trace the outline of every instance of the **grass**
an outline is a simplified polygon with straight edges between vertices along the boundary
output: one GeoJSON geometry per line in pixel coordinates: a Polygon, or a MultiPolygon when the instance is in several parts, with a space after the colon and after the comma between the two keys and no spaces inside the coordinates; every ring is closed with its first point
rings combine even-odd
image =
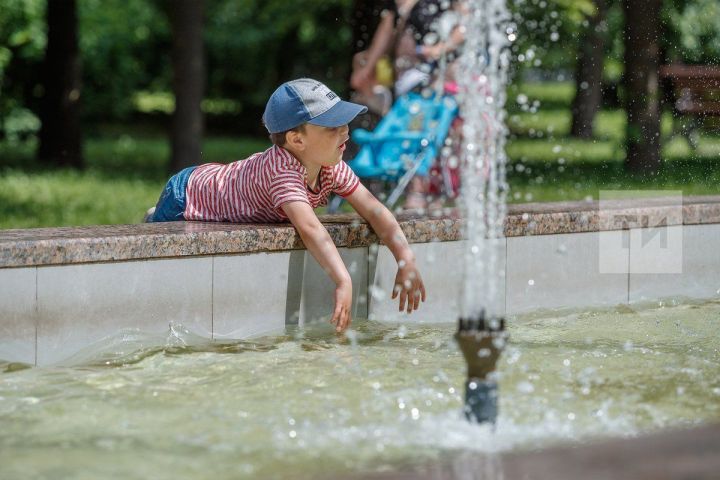
{"type": "MultiPolygon", "coordinates": [[[[34,160],[35,141],[19,145],[0,144],[0,229],[105,224],[123,224],[138,223],[147,209],[154,205],[167,178],[169,147],[165,139],[155,135],[144,137],[137,133],[131,135],[125,134],[114,138],[104,137],[86,139],[84,151],[87,167],[84,171],[65,169],[44,170],[34,160]]],[[[201,162],[226,162],[247,157],[251,153],[267,148],[269,143],[266,139],[244,138],[211,138],[204,141],[201,162]]]]}
{"type": "Polygon", "coordinates": [[[31,173],[11,169],[3,172],[0,178],[0,228],[28,228],[44,226],[61,226],[99,224],[119,224],[136,223],[140,221],[145,210],[156,202],[163,182],[128,178],[116,178],[93,171],[83,172],[64,170],[31,173]]]}
{"type": "MultiPolygon", "coordinates": [[[[662,119],[663,165],[657,175],[647,178],[628,175],[624,168],[624,112],[617,110],[601,110],[596,119],[594,140],[584,141],[569,137],[571,117],[569,107],[573,92],[572,83],[513,86],[508,93],[509,103],[508,180],[510,185],[509,202],[597,199],[601,189],[664,189],[681,190],[685,194],[720,194],[720,135],[707,128],[697,148],[694,152],[683,137],[673,135],[672,119],[668,113],[662,119]],[[515,100],[521,94],[526,96],[525,111],[515,100]]],[[[97,126],[85,143],[86,171],[45,170],[34,161],[35,141],[18,144],[0,143],[0,228],[137,223],[148,207],[154,204],[167,178],[169,146],[162,130],[139,126],[97,126]]],[[[198,162],[226,162],[244,158],[268,147],[268,139],[209,136],[203,144],[202,155],[198,162]]]]}

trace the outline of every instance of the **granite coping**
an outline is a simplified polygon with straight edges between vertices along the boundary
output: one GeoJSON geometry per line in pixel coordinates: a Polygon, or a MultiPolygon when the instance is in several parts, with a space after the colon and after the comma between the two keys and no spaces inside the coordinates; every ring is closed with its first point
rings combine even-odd
{"type": "Polygon", "coordinates": [[[720,424],[707,424],[691,428],[663,430],[635,437],[597,440],[530,451],[502,453],[464,452],[447,455],[434,463],[407,468],[404,472],[394,472],[352,476],[356,480],[463,480],[467,479],[490,480],[713,480],[719,479],[720,459],[720,424]]]}
{"type": "MultiPolygon", "coordinates": [[[[304,248],[299,236],[290,224],[240,224],[205,222],[167,222],[169,223],[0,230],[0,268],[22,267],[212,255],[242,254],[300,249],[304,248]]],[[[682,205],[677,204],[679,197],[653,198],[603,202],[601,212],[599,202],[564,202],[519,204],[509,205],[504,229],[506,236],[540,235],[587,232],[658,226],[705,224],[720,223],[720,196],[682,197],[682,205]]],[[[419,213],[398,214],[400,225],[411,243],[461,240],[464,222],[456,210],[445,210],[442,215],[425,216],[419,213]]],[[[367,246],[378,242],[377,236],[359,216],[352,214],[320,216],[337,246],[350,248],[367,246]]]]}

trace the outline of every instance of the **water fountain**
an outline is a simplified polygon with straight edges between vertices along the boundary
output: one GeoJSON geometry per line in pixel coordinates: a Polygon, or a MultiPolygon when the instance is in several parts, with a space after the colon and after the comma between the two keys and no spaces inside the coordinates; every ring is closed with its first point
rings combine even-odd
{"type": "Polygon", "coordinates": [[[498,284],[502,274],[498,266],[497,245],[504,235],[503,226],[506,210],[505,150],[506,128],[504,122],[504,109],[509,60],[510,15],[503,0],[472,0],[465,5],[462,18],[465,40],[464,53],[459,57],[458,97],[463,124],[462,131],[461,169],[462,181],[460,204],[466,223],[467,246],[464,255],[463,289],[461,299],[461,315],[456,339],[468,364],[465,413],[469,420],[481,423],[495,421],[497,414],[497,384],[494,376],[495,366],[506,340],[503,313],[495,305],[495,297],[499,294],[498,284]]]}

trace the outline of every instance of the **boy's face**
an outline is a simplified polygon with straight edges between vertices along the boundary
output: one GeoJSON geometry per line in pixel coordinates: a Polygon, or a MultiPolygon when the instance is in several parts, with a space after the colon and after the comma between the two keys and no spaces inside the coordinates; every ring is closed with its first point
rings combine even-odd
{"type": "Polygon", "coordinates": [[[310,124],[305,124],[305,142],[304,157],[308,160],[321,166],[334,166],[340,162],[346,147],[346,143],[349,138],[349,129],[347,125],[333,128],[317,126],[310,124]]]}

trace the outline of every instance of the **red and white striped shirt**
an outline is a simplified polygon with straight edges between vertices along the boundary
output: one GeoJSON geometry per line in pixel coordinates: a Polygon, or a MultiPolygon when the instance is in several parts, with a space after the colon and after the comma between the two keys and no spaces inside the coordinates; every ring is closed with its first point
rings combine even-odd
{"type": "Polygon", "coordinates": [[[274,146],[263,152],[257,153],[244,160],[226,164],[211,163],[198,166],[191,174],[188,183],[184,216],[186,220],[211,221],[224,221],[242,223],[259,223],[284,221],[288,218],[280,206],[290,201],[301,201],[307,203],[313,208],[327,204],[327,199],[331,192],[345,197],[353,193],[359,184],[359,179],[346,163],[342,161],[333,167],[321,167],[316,192],[309,189],[306,183],[306,168],[289,152],[282,147],[274,146]]]}

